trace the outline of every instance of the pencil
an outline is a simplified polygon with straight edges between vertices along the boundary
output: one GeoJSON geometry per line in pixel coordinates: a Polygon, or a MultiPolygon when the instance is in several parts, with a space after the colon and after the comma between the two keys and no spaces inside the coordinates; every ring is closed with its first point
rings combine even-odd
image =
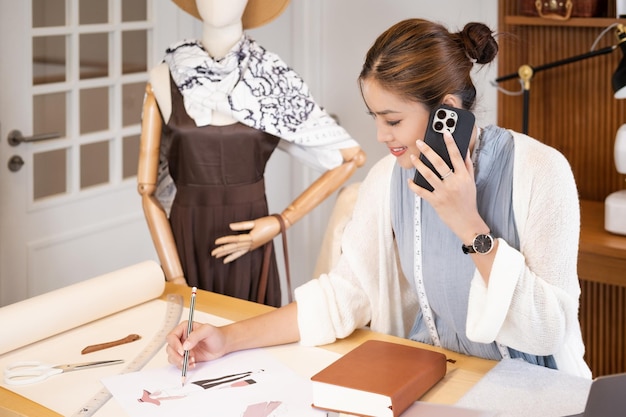
{"type": "MultiPolygon", "coordinates": [[[[196,297],[197,287],[193,287],[191,297],[190,303],[188,323],[187,332],[187,339],[192,331],[194,310],[195,308],[195,301],[196,297]]],[[[184,386],[188,366],[189,358],[189,350],[184,350],[184,356],[182,370],[181,386],[184,386]]]]}

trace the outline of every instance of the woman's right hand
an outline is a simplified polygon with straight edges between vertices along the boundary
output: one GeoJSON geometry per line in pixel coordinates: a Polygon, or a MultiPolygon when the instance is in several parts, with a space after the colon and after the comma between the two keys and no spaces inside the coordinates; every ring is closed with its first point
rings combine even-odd
{"type": "Polygon", "coordinates": [[[183,321],[178,325],[167,335],[166,339],[167,345],[166,350],[168,357],[168,362],[182,368],[183,363],[184,351],[189,350],[189,358],[188,367],[193,368],[197,362],[209,361],[221,357],[226,353],[225,348],[225,336],[220,328],[211,325],[194,322],[192,328],[192,332],[186,338],[188,323],[187,321],[183,321]]]}

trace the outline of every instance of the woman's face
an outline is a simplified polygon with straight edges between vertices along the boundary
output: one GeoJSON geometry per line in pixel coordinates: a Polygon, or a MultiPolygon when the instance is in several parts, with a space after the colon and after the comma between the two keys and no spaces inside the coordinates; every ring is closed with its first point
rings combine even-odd
{"type": "Polygon", "coordinates": [[[367,79],[362,81],[362,92],[364,100],[369,112],[375,120],[377,133],[377,141],[386,145],[390,153],[396,157],[399,165],[407,170],[414,167],[410,159],[411,154],[419,156],[419,151],[416,145],[416,141],[423,138],[429,118],[429,112],[426,106],[421,103],[407,100],[381,87],[378,81],[367,79]]]}

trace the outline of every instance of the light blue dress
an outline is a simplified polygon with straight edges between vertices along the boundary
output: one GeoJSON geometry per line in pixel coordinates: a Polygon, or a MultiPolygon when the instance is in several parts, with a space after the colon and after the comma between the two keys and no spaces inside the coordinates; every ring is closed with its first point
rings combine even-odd
{"type": "MultiPolygon", "coordinates": [[[[440,219],[436,212],[426,201],[421,201],[422,265],[424,285],[442,347],[464,354],[500,361],[502,355],[496,343],[484,344],[471,341],[466,337],[466,319],[470,286],[475,266],[470,256],[463,253],[461,249],[462,242],[440,219]]],[[[482,130],[474,158],[474,163],[477,191],[478,211],[489,226],[493,235],[506,241],[513,247],[520,249],[519,238],[514,219],[512,198],[514,139],[507,130],[494,126],[488,126],[482,130]]],[[[392,223],[399,250],[402,269],[405,275],[414,286],[414,238],[413,221],[415,196],[406,186],[406,180],[414,176],[414,169],[406,170],[396,164],[392,177],[392,223]]],[[[434,344],[420,310],[410,333],[410,338],[423,343],[434,344]]],[[[511,358],[522,358],[528,362],[552,368],[557,368],[553,356],[538,356],[521,352],[508,348],[511,358]]]]}

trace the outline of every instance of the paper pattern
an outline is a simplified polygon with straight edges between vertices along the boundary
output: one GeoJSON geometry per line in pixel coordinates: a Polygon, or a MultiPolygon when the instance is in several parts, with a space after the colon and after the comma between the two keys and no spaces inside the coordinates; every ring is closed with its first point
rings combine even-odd
{"type": "Polygon", "coordinates": [[[107,377],[101,381],[112,394],[114,398],[131,417],[183,415],[187,417],[214,416],[227,417],[322,416],[326,414],[311,407],[311,390],[310,381],[294,372],[274,357],[261,349],[256,349],[233,353],[214,361],[199,364],[188,372],[185,386],[181,387],[181,371],[173,366],[167,366],[156,369],[107,377]]]}

